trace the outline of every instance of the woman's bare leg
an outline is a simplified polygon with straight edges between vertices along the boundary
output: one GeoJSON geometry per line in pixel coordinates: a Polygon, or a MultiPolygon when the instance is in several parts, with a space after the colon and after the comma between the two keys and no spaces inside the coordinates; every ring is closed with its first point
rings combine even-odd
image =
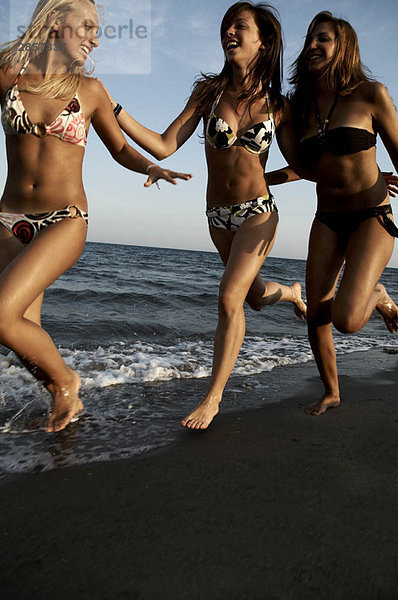
{"type": "Polygon", "coordinates": [[[336,236],[329,228],[315,219],[311,230],[306,269],[307,312],[308,332],[309,340],[325,391],[320,400],[306,409],[307,414],[320,415],[329,408],[339,406],[340,402],[340,397],[336,359],[332,330],[332,305],[339,275],[344,262],[344,253],[339,249],[336,236]]]}
{"type": "Polygon", "coordinates": [[[375,217],[363,222],[351,236],[346,252],[346,263],[343,276],[333,306],[333,323],[338,330],[344,333],[354,333],[360,330],[368,321],[375,308],[381,313],[389,330],[393,333],[397,331],[398,321],[398,307],[388,295],[384,286],[378,282],[391,257],[394,245],[394,239],[382,226],[375,217]]]}
{"type": "MultiPolygon", "coordinates": [[[[14,237],[4,226],[0,224],[0,274],[16,257],[23,250],[25,246],[14,237]]],[[[41,311],[44,295],[44,291],[28,308],[23,316],[41,326],[41,311]]],[[[42,383],[46,386],[47,381],[44,373],[39,373],[37,368],[33,369],[31,364],[25,362],[21,356],[17,356],[24,366],[42,383]]]]}
{"type": "MultiPolygon", "coordinates": [[[[45,379],[46,384],[54,399],[54,409],[46,431],[58,431],[64,428],[83,407],[78,395],[80,380],[79,375],[67,367],[51,339],[38,323],[37,312],[43,291],[65,271],[75,264],[83,249],[87,230],[86,225],[82,219],[77,219],[66,219],[50,226],[38,235],[32,243],[17,254],[0,274],[0,342],[16,352],[30,368],[34,374],[37,369],[38,379],[45,379]],[[27,315],[36,316],[35,321],[29,319],[27,315]]],[[[1,231],[0,244],[0,251],[12,244],[1,231]]]]}
{"type": "Polygon", "coordinates": [[[226,267],[220,284],[219,305],[219,318],[215,336],[212,375],[209,388],[204,399],[193,412],[181,421],[182,425],[194,429],[203,429],[207,427],[218,412],[224,388],[233,369],[245,335],[245,326],[244,303],[246,299],[252,307],[259,311],[262,306],[273,304],[285,300],[295,303],[303,302],[298,296],[296,287],[286,286],[272,282],[265,283],[258,274],[263,263],[273,246],[278,221],[276,213],[269,213],[248,219],[235,234],[221,229],[211,228],[211,236],[226,267]]]}
{"type": "Polygon", "coordinates": [[[339,272],[343,259],[335,234],[323,224],[315,220],[311,234],[307,270],[308,327],[310,343],[326,390],[320,401],[306,409],[307,414],[316,415],[323,414],[328,408],[338,406],[340,401],[336,360],[331,326],[331,322],[341,331],[347,333],[358,331],[364,326],[375,308],[381,312],[389,329],[395,332],[398,324],[398,308],[388,295],[384,287],[378,281],[391,256],[394,240],[375,219],[369,219],[360,225],[351,237],[346,250],[346,263],[343,276],[336,296],[333,301],[339,272]]]}
{"type": "Polygon", "coordinates": [[[306,305],[302,298],[302,291],[301,284],[297,281],[288,286],[272,281],[264,281],[258,273],[246,297],[246,301],[253,310],[261,310],[263,307],[272,305],[284,301],[292,302],[295,314],[302,320],[306,320],[307,309],[306,305]]]}

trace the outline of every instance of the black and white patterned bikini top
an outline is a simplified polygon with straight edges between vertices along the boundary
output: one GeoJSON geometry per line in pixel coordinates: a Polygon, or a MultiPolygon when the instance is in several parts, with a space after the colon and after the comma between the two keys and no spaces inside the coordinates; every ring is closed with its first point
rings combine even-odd
{"type": "Polygon", "coordinates": [[[217,97],[212,106],[206,129],[206,140],[212,147],[218,150],[229,148],[234,145],[241,146],[250,152],[256,154],[261,154],[267,151],[275,134],[275,124],[269,100],[268,94],[265,95],[269,115],[269,119],[265,121],[257,123],[247,130],[242,136],[238,137],[228,124],[214,112],[219,102],[223,92],[223,90],[217,97]]]}

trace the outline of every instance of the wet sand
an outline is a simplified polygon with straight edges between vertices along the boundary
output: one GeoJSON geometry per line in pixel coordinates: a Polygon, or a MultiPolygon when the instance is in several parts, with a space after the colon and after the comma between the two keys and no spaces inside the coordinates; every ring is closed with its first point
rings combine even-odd
{"type": "Polygon", "coordinates": [[[341,384],[344,405],[318,418],[304,415],[303,406],[315,400],[320,389],[314,363],[281,369],[281,388],[286,374],[295,390],[287,400],[253,411],[219,415],[208,432],[183,431],[175,444],[166,450],[134,459],[10,477],[0,485],[0,593],[2,600],[247,600],[394,600],[398,597],[398,397],[398,357],[380,352],[363,352],[343,357],[341,384]]]}

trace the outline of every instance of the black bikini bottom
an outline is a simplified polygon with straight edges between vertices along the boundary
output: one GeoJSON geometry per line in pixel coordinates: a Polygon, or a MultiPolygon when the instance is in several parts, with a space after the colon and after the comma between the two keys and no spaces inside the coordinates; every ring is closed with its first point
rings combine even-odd
{"type": "Polygon", "coordinates": [[[398,237],[398,229],[394,223],[387,215],[392,214],[392,210],[391,205],[384,205],[353,211],[336,212],[330,211],[317,211],[315,217],[335,233],[338,238],[339,244],[342,248],[346,247],[349,239],[352,234],[363,221],[373,217],[377,217],[380,223],[392,237],[398,237]]]}

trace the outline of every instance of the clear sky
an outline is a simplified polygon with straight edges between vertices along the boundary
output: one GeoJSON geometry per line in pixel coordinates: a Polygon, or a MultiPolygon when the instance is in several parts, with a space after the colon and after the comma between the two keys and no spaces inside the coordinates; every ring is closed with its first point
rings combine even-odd
{"type": "MultiPolygon", "coordinates": [[[[232,2],[225,0],[126,0],[104,0],[101,45],[92,55],[96,63],[96,72],[118,101],[139,121],[157,131],[163,131],[183,107],[195,78],[201,72],[219,72],[224,62],[219,37],[219,27],[223,15],[232,2]]],[[[190,140],[173,156],[164,161],[167,167],[195,174],[190,182],[180,182],[175,188],[163,182],[160,189],[143,189],[144,177],[127,171],[114,162],[94,131],[90,131],[84,166],[84,180],[90,208],[89,240],[142,245],[207,250],[213,250],[204,214],[205,206],[206,174],[203,145],[199,137],[201,125],[190,140]]],[[[280,13],[284,36],[285,92],[288,88],[288,68],[301,49],[308,24],[318,11],[327,10],[350,21],[358,34],[362,59],[377,79],[387,85],[394,102],[398,105],[398,75],[396,65],[398,47],[396,26],[398,11],[397,0],[336,0],[276,0],[272,3],[280,13]]],[[[280,213],[279,231],[272,256],[305,258],[309,230],[316,205],[314,184],[302,181],[272,188],[280,213]]],[[[34,0],[0,0],[0,39],[5,42],[10,36],[10,29],[22,24],[35,5],[34,0]]],[[[268,171],[285,164],[275,141],[270,152],[268,171]]],[[[378,139],[378,161],[382,170],[394,170],[382,144],[378,139]]],[[[0,179],[4,181],[6,173],[4,148],[0,157],[0,179]]],[[[389,266],[398,266],[398,250],[396,250],[389,266]]],[[[392,199],[393,209],[398,199],[392,199]]]]}

